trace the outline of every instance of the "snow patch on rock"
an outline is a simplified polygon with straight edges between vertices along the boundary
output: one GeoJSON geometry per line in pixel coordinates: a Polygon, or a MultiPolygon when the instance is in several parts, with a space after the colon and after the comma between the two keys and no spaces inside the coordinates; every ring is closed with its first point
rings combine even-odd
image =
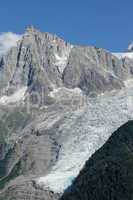
{"type": "Polygon", "coordinates": [[[124,82],[125,87],[131,87],[129,88],[133,87],[133,78],[131,79],[129,79],[125,81],[124,82]]]}
{"type": "Polygon", "coordinates": [[[68,60],[72,47],[73,48],[72,44],[70,47],[68,47],[61,52],[60,54],[57,52],[54,54],[55,60],[54,66],[55,64],[58,68],[60,72],[60,73],[64,73],[63,72],[67,64],[68,60]]]}
{"type": "Polygon", "coordinates": [[[62,93],[71,93],[79,95],[83,93],[82,92],[80,88],[75,88],[71,89],[63,87],[59,87],[61,88],[54,88],[49,94],[49,96],[53,98],[58,97],[56,96],[60,93],[64,94],[62,93]]]}
{"type": "Polygon", "coordinates": [[[27,87],[23,87],[21,88],[13,94],[9,96],[7,96],[5,95],[0,98],[0,104],[2,105],[6,105],[18,102],[22,100],[24,100],[26,91],[27,89],[27,87]]]}
{"type": "Polygon", "coordinates": [[[60,56],[57,54],[55,54],[55,57],[57,62],[54,64],[58,65],[62,65],[66,64],[67,58],[67,56],[65,55],[60,56]]]}
{"type": "Polygon", "coordinates": [[[59,67],[58,68],[61,74],[62,72],[63,74],[64,69],[66,66],[68,58],[68,56],[66,55],[59,56],[58,54],[55,54],[55,58],[56,60],[55,65],[59,67]]]}

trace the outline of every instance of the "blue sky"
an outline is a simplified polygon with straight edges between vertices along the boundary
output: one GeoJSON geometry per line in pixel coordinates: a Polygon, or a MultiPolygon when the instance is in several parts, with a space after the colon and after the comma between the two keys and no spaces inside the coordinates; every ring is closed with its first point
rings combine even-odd
{"type": "Polygon", "coordinates": [[[133,0],[0,0],[0,32],[5,32],[10,31],[18,33],[23,33],[26,27],[31,24],[43,31],[55,33],[71,43],[85,45],[93,45],[105,48],[111,51],[122,51],[126,49],[128,45],[133,39],[133,0]]]}

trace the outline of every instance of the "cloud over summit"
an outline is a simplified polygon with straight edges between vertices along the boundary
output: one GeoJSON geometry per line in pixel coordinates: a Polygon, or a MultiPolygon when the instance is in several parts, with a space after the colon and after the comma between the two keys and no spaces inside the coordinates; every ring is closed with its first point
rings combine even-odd
{"type": "Polygon", "coordinates": [[[2,55],[6,53],[6,52],[10,50],[10,48],[15,47],[17,45],[17,41],[21,39],[21,35],[16,34],[11,32],[7,32],[5,33],[1,33],[0,36],[0,55],[2,55]]]}

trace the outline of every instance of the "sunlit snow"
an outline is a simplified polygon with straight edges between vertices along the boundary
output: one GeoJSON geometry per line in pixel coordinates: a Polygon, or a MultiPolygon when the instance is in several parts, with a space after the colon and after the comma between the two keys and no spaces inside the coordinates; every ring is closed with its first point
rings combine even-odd
{"type": "Polygon", "coordinates": [[[82,92],[80,88],[75,88],[71,89],[63,87],[57,88],[54,87],[53,89],[49,94],[49,96],[54,98],[57,97],[62,93],[67,92],[65,93],[69,92],[67,93],[72,93],[75,94],[73,93],[78,94],[80,95],[82,92]]]}
{"type": "Polygon", "coordinates": [[[27,89],[27,87],[23,87],[21,88],[13,94],[9,96],[7,96],[5,95],[0,98],[0,104],[3,105],[7,105],[7,104],[19,102],[19,101],[24,100],[25,93],[27,89]]]}
{"type": "Polygon", "coordinates": [[[129,79],[125,81],[124,82],[125,87],[131,88],[132,86],[133,88],[133,78],[131,79],[129,79]]]}
{"type": "Polygon", "coordinates": [[[121,59],[126,58],[133,59],[133,52],[126,52],[124,53],[113,53],[113,56],[114,54],[117,58],[121,59]]]}
{"type": "Polygon", "coordinates": [[[54,65],[58,66],[58,68],[61,74],[62,72],[63,74],[64,68],[65,68],[68,61],[69,56],[70,52],[73,47],[72,44],[69,49],[68,47],[65,51],[64,49],[60,55],[56,52],[54,56],[55,56],[55,60],[56,60],[54,64],[54,65]]]}

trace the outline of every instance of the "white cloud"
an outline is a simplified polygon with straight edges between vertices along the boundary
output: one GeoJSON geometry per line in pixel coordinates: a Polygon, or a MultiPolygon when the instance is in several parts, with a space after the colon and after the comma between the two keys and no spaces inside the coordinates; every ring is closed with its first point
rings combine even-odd
{"type": "Polygon", "coordinates": [[[6,53],[11,49],[9,48],[15,47],[17,45],[17,41],[21,39],[21,35],[16,34],[11,32],[6,32],[8,33],[1,33],[0,36],[0,55],[2,55],[6,53]]]}

